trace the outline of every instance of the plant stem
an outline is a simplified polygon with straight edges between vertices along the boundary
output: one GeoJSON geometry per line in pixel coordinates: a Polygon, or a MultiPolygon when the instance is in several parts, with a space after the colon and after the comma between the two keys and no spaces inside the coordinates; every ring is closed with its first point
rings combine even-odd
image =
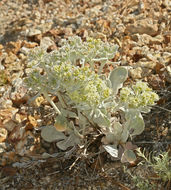
{"type": "Polygon", "coordinates": [[[52,106],[56,112],[60,115],[61,113],[57,106],[55,104],[48,95],[47,92],[43,92],[44,97],[47,99],[47,100],[52,106]]]}
{"type": "Polygon", "coordinates": [[[61,104],[63,108],[67,108],[67,107],[60,93],[61,92],[58,92],[56,93],[61,104]]]}

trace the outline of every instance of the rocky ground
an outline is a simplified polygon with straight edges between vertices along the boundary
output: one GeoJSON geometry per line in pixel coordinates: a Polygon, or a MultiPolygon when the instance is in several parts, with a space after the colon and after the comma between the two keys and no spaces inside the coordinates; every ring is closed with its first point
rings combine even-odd
{"type": "MultiPolygon", "coordinates": [[[[81,157],[80,150],[76,147],[70,155],[68,152],[59,152],[54,144],[43,141],[40,136],[40,132],[41,126],[53,123],[53,114],[52,109],[42,97],[31,103],[27,103],[32,95],[22,83],[27,74],[28,69],[27,62],[27,51],[37,46],[48,45],[48,51],[52,51],[58,48],[60,40],[74,35],[78,35],[84,39],[88,36],[115,43],[119,46],[119,50],[114,59],[120,62],[120,65],[129,67],[129,82],[139,80],[147,81],[152,88],[160,95],[160,100],[150,113],[144,116],[146,123],[146,128],[144,132],[133,140],[136,145],[150,151],[159,153],[166,151],[171,155],[171,52],[171,2],[167,0],[67,0],[1,0],[0,3],[0,190],[13,190],[32,189],[36,190],[59,189],[101,189],[132,190],[137,188],[130,175],[124,169],[123,165],[118,161],[114,161],[105,154],[88,157],[81,157]]],[[[155,189],[169,189],[169,182],[164,183],[153,174],[136,164],[134,165],[124,165],[133,175],[144,176],[156,185],[155,189]]],[[[98,143],[98,138],[92,144],[92,152],[97,149],[95,145],[98,143]]]]}

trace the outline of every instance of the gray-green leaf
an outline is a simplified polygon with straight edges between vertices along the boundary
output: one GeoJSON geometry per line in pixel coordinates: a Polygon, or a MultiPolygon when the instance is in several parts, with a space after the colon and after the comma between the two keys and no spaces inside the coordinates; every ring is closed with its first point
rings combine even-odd
{"type": "Polygon", "coordinates": [[[42,138],[46,141],[49,142],[53,142],[57,140],[62,140],[66,138],[66,137],[63,133],[56,130],[54,126],[46,126],[42,129],[41,134],[42,138]]]}
{"type": "Polygon", "coordinates": [[[70,147],[72,147],[80,143],[80,140],[73,132],[70,136],[63,140],[57,143],[58,148],[62,149],[60,150],[65,150],[70,147]]]}
{"type": "Polygon", "coordinates": [[[137,135],[141,134],[144,130],[145,125],[144,122],[144,121],[141,114],[138,110],[134,109],[130,109],[126,114],[126,124],[125,124],[129,131],[131,136],[137,135]]]}
{"type": "Polygon", "coordinates": [[[118,89],[122,88],[123,84],[123,82],[127,79],[128,75],[128,72],[126,68],[122,67],[117,67],[119,68],[114,69],[110,74],[109,78],[112,84],[112,86],[114,94],[117,94],[118,90],[118,89]]]}

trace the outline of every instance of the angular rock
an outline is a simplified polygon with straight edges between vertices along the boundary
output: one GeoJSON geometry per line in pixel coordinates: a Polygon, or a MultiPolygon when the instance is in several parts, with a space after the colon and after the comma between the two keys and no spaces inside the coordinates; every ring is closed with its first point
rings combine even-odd
{"type": "Polygon", "coordinates": [[[6,151],[9,146],[10,145],[4,142],[3,142],[1,143],[0,144],[0,154],[6,151]]]}
{"type": "Polygon", "coordinates": [[[39,43],[31,42],[27,42],[25,39],[22,43],[22,47],[23,46],[27,48],[33,48],[39,45],[37,44],[39,43]]]}
{"type": "Polygon", "coordinates": [[[164,79],[157,74],[153,75],[155,74],[152,74],[148,76],[147,79],[147,80],[151,87],[155,90],[162,90],[160,89],[165,88],[165,79],[164,79]]]}
{"type": "Polygon", "coordinates": [[[0,126],[0,143],[4,142],[6,140],[8,133],[6,129],[5,128],[1,128],[0,126]]]}
{"type": "Polygon", "coordinates": [[[167,8],[171,7],[171,1],[169,0],[163,0],[162,4],[166,7],[169,7],[167,8]]]}
{"type": "Polygon", "coordinates": [[[24,86],[23,81],[21,78],[16,78],[18,79],[13,80],[13,89],[14,87],[13,93],[12,91],[10,97],[13,102],[15,105],[19,105],[26,102],[28,99],[28,95],[26,94],[27,90],[28,89],[24,86]]]}
{"type": "Polygon", "coordinates": [[[147,34],[143,34],[141,35],[137,33],[138,34],[134,34],[132,37],[132,39],[140,44],[151,44],[149,45],[156,44],[160,44],[162,43],[164,39],[163,36],[159,35],[158,35],[154,37],[151,36],[147,34]]]}
{"type": "Polygon", "coordinates": [[[155,69],[157,63],[153,61],[141,61],[141,60],[135,65],[143,68],[155,69]]]}
{"type": "Polygon", "coordinates": [[[0,46],[0,50],[3,49],[3,45],[1,43],[0,46]]]}
{"type": "Polygon", "coordinates": [[[37,29],[31,28],[33,29],[31,29],[26,32],[28,34],[25,34],[29,37],[34,36],[42,33],[41,32],[41,31],[37,29]]]}
{"type": "Polygon", "coordinates": [[[7,43],[6,52],[9,53],[11,52],[16,55],[19,51],[21,47],[21,43],[23,42],[20,41],[14,42],[10,41],[12,42],[7,43]]]}
{"type": "Polygon", "coordinates": [[[166,69],[165,73],[166,81],[169,83],[171,83],[171,66],[167,66],[166,69]]]}
{"type": "Polygon", "coordinates": [[[147,34],[151,36],[154,36],[158,34],[158,28],[157,24],[154,24],[152,19],[142,19],[144,20],[136,21],[136,22],[132,24],[129,24],[126,26],[125,33],[137,34],[135,33],[143,34],[147,34]]]}
{"type": "Polygon", "coordinates": [[[142,77],[142,72],[143,72],[141,67],[137,67],[136,69],[130,69],[129,72],[129,76],[130,76],[134,79],[141,79],[142,77]]]}
{"type": "Polygon", "coordinates": [[[16,121],[15,123],[12,119],[10,120],[4,121],[3,124],[4,128],[8,131],[11,132],[16,126],[16,121]]]}
{"type": "Polygon", "coordinates": [[[47,49],[51,46],[55,46],[56,45],[54,41],[49,37],[43,37],[40,42],[40,46],[46,49],[47,49]]]}
{"type": "Polygon", "coordinates": [[[8,55],[5,59],[5,63],[8,64],[15,62],[17,60],[18,60],[17,56],[11,52],[10,51],[8,55]]]}

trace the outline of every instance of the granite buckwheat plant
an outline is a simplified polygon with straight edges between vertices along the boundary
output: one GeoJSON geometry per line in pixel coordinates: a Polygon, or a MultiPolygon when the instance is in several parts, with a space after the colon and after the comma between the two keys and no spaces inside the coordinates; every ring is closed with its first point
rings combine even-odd
{"type": "MultiPolygon", "coordinates": [[[[118,49],[117,45],[106,43],[100,40],[89,38],[85,41],[82,41],[80,37],[75,36],[61,42],[61,47],[57,50],[47,53],[46,49],[41,48],[41,47],[33,49],[29,54],[29,62],[31,69],[31,71],[25,81],[28,87],[42,95],[46,98],[53,107],[57,115],[54,126],[45,126],[42,130],[41,134],[43,139],[49,142],[57,141],[57,145],[60,149],[65,150],[78,144],[83,144],[90,127],[93,127],[105,135],[102,140],[103,148],[112,156],[118,158],[118,146],[127,147],[124,146],[129,138],[142,133],[144,129],[144,123],[141,112],[149,112],[152,105],[159,99],[158,95],[150,89],[146,83],[139,81],[130,87],[123,87],[124,82],[128,76],[128,72],[126,68],[120,66],[113,70],[110,70],[109,64],[117,65],[116,63],[111,61],[114,57],[118,49]],[[50,95],[56,95],[59,101],[55,104],[50,97],[50,95]],[[111,72],[108,74],[104,73],[104,68],[108,67],[111,72]],[[121,113],[122,117],[117,117],[117,113],[121,113]]],[[[134,159],[135,157],[133,150],[124,149],[121,160],[124,162],[124,160],[129,161],[130,158],[134,159]]]]}

